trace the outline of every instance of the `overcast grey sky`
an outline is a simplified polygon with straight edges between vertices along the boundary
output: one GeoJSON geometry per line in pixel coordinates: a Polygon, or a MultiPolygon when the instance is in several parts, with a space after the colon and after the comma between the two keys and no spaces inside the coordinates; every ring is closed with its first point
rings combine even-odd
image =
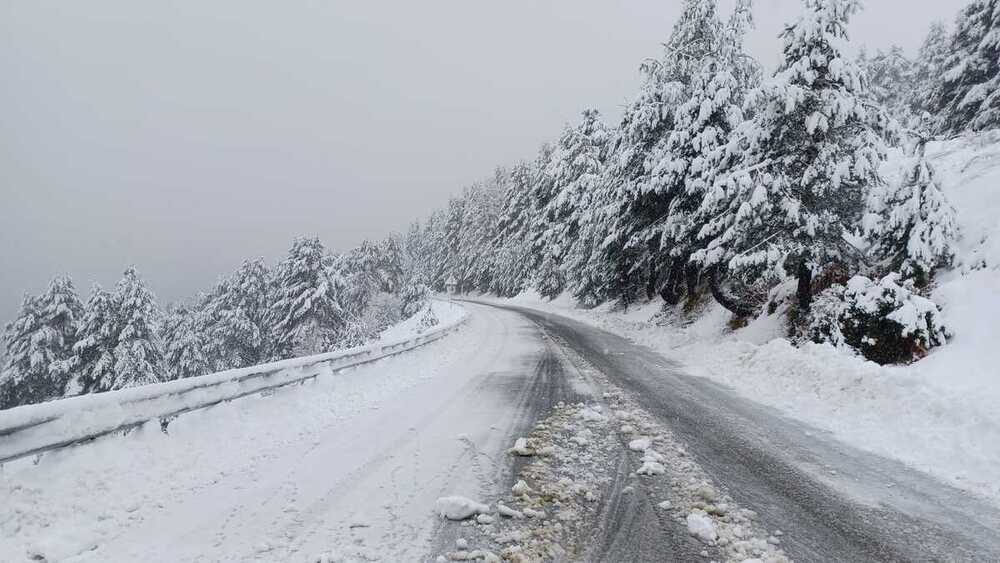
{"type": "MultiPolygon", "coordinates": [[[[0,322],[14,315],[23,291],[39,292],[54,274],[71,273],[84,299],[93,281],[112,285],[125,265],[134,262],[163,303],[195,293],[251,255],[278,259],[296,234],[318,234],[330,248],[343,251],[370,237],[381,237],[428,213],[464,185],[489,174],[494,166],[532,157],[539,143],[554,136],[586,106],[597,107],[613,122],[638,83],[637,65],[645,58],[657,56],[679,10],[680,0],[507,0],[501,3],[455,0],[316,2],[90,0],[86,2],[0,0],[0,322]]],[[[964,0],[870,0],[852,25],[853,39],[875,48],[897,43],[913,53],[932,20],[951,21],[964,0]]],[[[771,67],[779,56],[778,31],[801,11],[801,0],[756,0],[757,29],[749,39],[749,50],[771,67]]]]}

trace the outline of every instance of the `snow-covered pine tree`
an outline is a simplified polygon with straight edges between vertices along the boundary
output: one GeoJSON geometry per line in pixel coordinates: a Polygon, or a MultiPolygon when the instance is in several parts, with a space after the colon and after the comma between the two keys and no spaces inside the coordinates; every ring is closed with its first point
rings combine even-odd
{"type": "Polygon", "coordinates": [[[405,284],[400,294],[400,315],[403,320],[411,317],[420,311],[429,301],[431,297],[430,291],[424,283],[421,276],[416,275],[405,284]]]}
{"type": "Polygon", "coordinates": [[[606,238],[603,193],[604,170],[611,133],[595,111],[593,117],[586,130],[588,134],[580,151],[571,163],[579,172],[576,178],[562,190],[557,200],[565,197],[569,203],[566,218],[561,225],[560,239],[557,243],[563,252],[562,269],[567,280],[569,289],[578,302],[588,307],[596,306],[606,298],[609,283],[607,279],[608,269],[602,267],[601,246],[606,238]]]}
{"type": "Polygon", "coordinates": [[[195,326],[205,326],[210,331],[202,337],[210,338],[214,344],[208,354],[207,362],[221,369],[243,367],[261,363],[268,357],[270,343],[269,310],[270,272],[261,258],[244,261],[234,274],[220,285],[215,296],[199,317],[201,321],[195,326]]]}
{"type": "Polygon", "coordinates": [[[571,283],[570,288],[575,298],[583,305],[589,307],[610,299],[619,298],[622,294],[622,285],[618,267],[626,262],[622,259],[612,260],[608,247],[616,245],[618,241],[609,236],[609,228],[614,224],[622,205],[621,200],[617,197],[620,193],[620,185],[609,182],[609,177],[605,170],[596,180],[596,187],[589,196],[589,202],[582,216],[580,228],[580,236],[572,242],[564,267],[571,283]]]}
{"type": "Polygon", "coordinates": [[[528,248],[528,257],[527,270],[529,278],[526,284],[534,287],[536,276],[545,255],[545,247],[535,243],[542,237],[547,225],[544,215],[550,203],[556,194],[554,187],[554,180],[549,174],[552,168],[551,163],[555,156],[555,146],[550,143],[543,143],[540,147],[533,165],[534,174],[531,180],[528,199],[530,211],[528,213],[530,220],[526,226],[526,244],[528,248]]]}
{"type": "Polygon", "coordinates": [[[434,289],[443,290],[445,282],[449,276],[454,275],[458,282],[459,291],[466,291],[466,280],[461,277],[463,263],[459,263],[462,238],[462,227],[464,223],[465,205],[466,199],[462,197],[450,198],[448,207],[445,211],[441,227],[439,254],[437,262],[438,270],[433,285],[434,289]]]}
{"type": "Polygon", "coordinates": [[[338,257],[332,268],[347,280],[346,292],[338,299],[345,307],[346,316],[359,316],[367,306],[372,297],[379,293],[381,283],[378,270],[379,251],[375,243],[366,240],[358,247],[353,249],[345,255],[338,257]]]}
{"type": "Polygon", "coordinates": [[[457,267],[456,277],[460,282],[463,291],[488,291],[492,277],[493,263],[492,240],[496,232],[496,222],[499,211],[501,194],[497,180],[502,177],[502,171],[498,170],[492,180],[482,183],[478,183],[465,189],[462,196],[462,218],[459,229],[458,245],[455,263],[457,267]]]}
{"type": "Polygon", "coordinates": [[[114,381],[109,388],[114,389],[157,383],[168,379],[163,360],[163,350],[157,331],[160,313],[157,307],[152,292],[147,288],[134,267],[130,266],[124,271],[122,279],[118,282],[114,298],[117,309],[117,323],[119,327],[117,343],[114,349],[115,365],[114,381]]]}
{"type": "Polygon", "coordinates": [[[669,202],[667,212],[644,231],[643,239],[658,241],[661,259],[669,262],[658,267],[662,273],[657,289],[667,303],[677,303],[683,280],[693,277],[688,265],[690,255],[698,248],[700,231],[712,216],[698,213],[709,190],[720,173],[729,167],[731,156],[726,149],[729,138],[744,120],[742,106],[747,90],[758,85],[759,70],[755,62],[744,53],[742,46],[743,36],[752,24],[750,0],[740,0],[727,26],[720,24],[714,38],[715,51],[704,55],[700,69],[693,78],[689,88],[690,98],[678,107],[675,113],[674,126],[665,143],[659,144],[652,160],[656,162],[652,171],[649,192],[669,202]]]}
{"type": "Polygon", "coordinates": [[[719,234],[692,258],[707,269],[725,268],[744,279],[790,275],[797,279],[797,303],[800,314],[811,309],[813,275],[839,262],[851,261],[857,252],[843,237],[859,223],[869,189],[880,183],[879,168],[885,157],[884,141],[890,122],[883,109],[867,102],[860,68],[843,54],[847,39],[846,22],[859,7],[858,0],[805,0],[806,14],[783,32],[784,62],[771,80],[747,95],[755,117],[741,125],[728,150],[737,152],[741,167],[717,182],[707,200],[724,210],[702,230],[719,234]]]}
{"type": "Polygon", "coordinates": [[[276,267],[274,295],[269,312],[270,323],[273,331],[273,357],[282,358],[326,352],[336,347],[347,325],[339,292],[343,290],[342,281],[334,277],[330,267],[331,260],[318,238],[299,237],[294,240],[287,257],[276,267]]]}
{"type": "Polygon", "coordinates": [[[914,96],[916,75],[913,62],[908,59],[900,47],[894,45],[885,51],[880,49],[872,57],[860,56],[858,62],[867,77],[869,95],[886,109],[889,114],[901,124],[910,126],[914,125],[918,115],[913,113],[914,96]]]}
{"type": "Polygon", "coordinates": [[[530,196],[531,184],[534,172],[528,163],[519,163],[503,176],[500,183],[503,194],[501,205],[497,220],[496,234],[492,242],[494,260],[494,271],[489,290],[496,295],[511,297],[521,293],[525,288],[528,272],[529,251],[527,241],[528,230],[532,220],[532,209],[530,196]]]}
{"type": "Polygon", "coordinates": [[[403,284],[414,276],[419,275],[426,280],[428,276],[428,264],[430,260],[430,246],[426,238],[426,233],[420,221],[414,221],[407,230],[402,240],[401,266],[403,273],[403,284]]]}
{"type": "Polygon", "coordinates": [[[209,341],[215,338],[211,325],[206,318],[209,314],[203,309],[181,305],[165,313],[162,325],[165,363],[172,379],[181,379],[210,373],[222,367],[215,364],[210,357],[210,353],[206,348],[213,344],[209,341]]]}
{"type": "MultiPolygon", "coordinates": [[[[565,265],[573,264],[574,273],[578,273],[586,263],[595,244],[580,229],[588,221],[592,195],[597,191],[603,170],[606,146],[609,139],[609,133],[598,112],[592,109],[584,111],[579,126],[566,128],[558,143],[546,174],[552,181],[554,195],[542,213],[536,219],[534,246],[541,250],[542,260],[536,284],[540,293],[551,300],[566,288],[566,277],[570,270],[565,265]]],[[[590,290],[577,287],[576,291],[583,292],[590,290]]]]}
{"type": "Polygon", "coordinates": [[[955,256],[955,245],[959,232],[955,208],[949,203],[941,188],[938,177],[926,156],[926,145],[930,138],[930,115],[925,115],[923,128],[915,132],[914,154],[905,165],[905,170],[899,182],[872,192],[869,215],[866,219],[865,232],[871,243],[871,251],[882,267],[882,274],[897,272],[905,279],[911,279],[917,287],[927,286],[937,268],[951,266],[955,256]]]}
{"type": "Polygon", "coordinates": [[[602,258],[609,275],[609,295],[627,303],[643,292],[651,298],[660,282],[660,266],[670,262],[661,255],[659,235],[649,230],[650,225],[662,219],[667,212],[670,200],[668,195],[651,188],[651,173],[662,155],[657,149],[665,143],[674,126],[675,110],[690,97],[688,88],[706,56],[716,51],[719,25],[715,0],[684,0],[681,14],[674,26],[660,60],[648,60],[642,65],[643,81],[638,96],[626,109],[611,146],[607,169],[606,193],[602,194],[605,239],[602,244],[602,258]]]}
{"type": "Polygon", "coordinates": [[[78,339],[73,348],[74,355],[73,362],[74,381],[72,385],[79,394],[112,390],[115,380],[115,364],[114,349],[118,342],[119,323],[118,308],[113,295],[95,284],[86,305],[84,314],[78,328],[78,339]]]}
{"type": "Polygon", "coordinates": [[[398,293],[403,282],[403,258],[399,242],[395,236],[390,236],[382,240],[375,242],[365,240],[359,247],[352,250],[345,258],[344,268],[351,278],[351,292],[357,294],[358,306],[362,309],[369,298],[378,293],[398,293]]]}
{"type": "Polygon", "coordinates": [[[399,293],[406,278],[403,266],[403,256],[401,240],[399,234],[392,234],[377,243],[376,275],[379,283],[378,288],[381,293],[399,293]]]}
{"type": "Polygon", "coordinates": [[[1000,0],[974,0],[960,12],[950,43],[942,74],[933,92],[930,111],[939,118],[939,126],[942,131],[956,133],[966,129],[981,130],[997,127],[1000,123],[1000,0]]]}
{"type": "Polygon", "coordinates": [[[936,88],[944,71],[948,53],[950,39],[946,27],[940,22],[933,22],[919,50],[916,59],[912,62],[910,81],[913,87],[911,94],[911,113],[916,116],[920,116],[931,111],[936,88]]]}
{"type": "Polygon", "coordinates": [[[72,349],[77,337],[78,324],[83,315],[83,309],[70,277],[61,276],[52,280],[44,293],[37,297],[25,296],[19,316],[7,326],[4,335],[4,347],[7,352],[7,358],[0,376],[0,407],[5,408],[17,405],[35,403],[64,396],[71,377],[72,359],[72,349]]]}
{"type": "Polygon", "coordinates": [[[5,326],[3,340],[6,355],[0,377],[0,410],[43,400],[53,392],[45,357],[36,354],[34,337],[41,327],[41,317],[38,297],[25,294],[17,317],[5,326]],[[40,361],[33,361],[36,356],[40,361]]]}
{"type": "Polygon", "coordinates": [[[423,268],[426,282],[429,287],[440,291],[444,291],[444,284],[448,275],[448,254],[446,236],[447,212],[443,209],[438,209],[433,212],[425,224],[423,234],[426,247],[426,263],[423,268]]]}

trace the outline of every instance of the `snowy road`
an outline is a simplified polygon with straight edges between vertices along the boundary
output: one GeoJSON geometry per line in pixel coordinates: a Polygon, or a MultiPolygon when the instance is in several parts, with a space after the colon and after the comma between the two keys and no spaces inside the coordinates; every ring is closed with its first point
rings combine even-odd
{"type": "Polygon", "coordinates": [[[684,375],[677,365],[657,354],[614,335],[563,317],[520,307],[509,307],[538,323],[555,342],[579,355],[626,392],[682,441],[699,465],[742,506],[758,512],[765,528],[784,530],[782,546],[786,554],[797,561],[1000,561],[1000,514],[995,507],[897,463],[847,446],[810,427],[780,416],[777,412],[744,399],[710,381],[684,375]]]}
{"type": "Polygon", "coordinates": [[[488,501],[509,486],[510,464],[503,450],[551,404],[572,394],[565,382],[548,379],[537,369],[545,347],[536,327],[520,315],[476,306],[467,327],[425,348],[261,397],[240,400],[181,417],[171,424],[167,436],[152,428],[47,455],[35,467],[28,461],[6,466],[0,476],[0,550],[0,561],[23,561],[33,556],[72,561],[313,561],[320,556],[406,561],[424,559],[450,532],[433,512],[435,500],[442,495],[459,494],[488,501]]]}
{"type": "MultiPolygon", "coordinates": [[[[441,520],[432,512],[437,497],[458,494],[489,503],[508,497],[517,472],[531,461],[505,455],[514,440],[552,413],[558,401],[602,403],[621,390],[683,444],[700,471],[741,507],[758,512],[761,529],[782,530],[781,548],[796,561],[1000,561],[1000,517],[992,507],[895,463],[855,450],[702,379],[686,377],[667,359],[615,336],[564,318],[526,309],[515,311],[469,303],[469,325],[440,341],[401,356],[313,380],[263,397],[251,397],[183,416],[171,424],[167,435],[152,427],[43,456],[36,466],[29,459],[3,467],[0,477],[0,561],[74,561],[298,561],[337,560],[423,561],[454,549],[457,538],[489,542],[472,528],[441,520]]],[[[577,547],[578,559],[610,561],[692,561],[722,553],[690,537],[689,530],[656,507],[670,493],[671,469],[660,479],[635,476],[635,454],[608,435],[603,486],[590,517],[577,521],[585,545],[577,547]]],[[[580,458],[597,458],[598,447],[578,449],[580,458]]],[[[586,429],[595,445],[603,440],[598,426],[586,429]]]]}

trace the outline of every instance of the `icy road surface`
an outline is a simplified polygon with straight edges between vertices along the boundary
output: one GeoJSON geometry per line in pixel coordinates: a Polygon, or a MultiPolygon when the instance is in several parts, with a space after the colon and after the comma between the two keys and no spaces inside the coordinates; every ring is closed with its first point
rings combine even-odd
{"type": "MultiPolygon", "coordinates": [[[[555,410],[558,401],[584,401],[615,417],[608,398],[622,394],[680,443],[699,473],[741,508],[756,511],[758,528],[781,531],[780,548],[795,561],[1000,561],[1000,518],[995,508],[898,464],[854,449],[702,379],[685,376],[669,360],[615,336],[568,319],[531,310],[468,304],[470,322],[458,332],[413,352],[281,390],[269,396],[251,397],[183,416],[171,423],[165,435],[152,426],[132,433],[5,466],[0,473],[0,561],[303,561],[429,561],[465,542],[500,552],[478,528],[442,520],[433,512],[438,497],[460,495],[495,507],[498,499],[516,508],[510,486],[540,458],[514,458],[505,451],[555,410]]],[[[696,538],[712,526],[703,516],[674,517],[663,503],[677,477],[668,455],[662,475],[636,476],[638,454],[599,428],[618,430],[619,420],[592,426],[591,440],[607,448],[608,484],[580,506],[595,517],[571,522],[587,546],[565,547],[591,561],[721,561],[719,547],[696,538]]],[[[558,443],[586,458],[593,447],[558,443]]],[[[547,508],[556,521],[559,507],[547,508]]]]}

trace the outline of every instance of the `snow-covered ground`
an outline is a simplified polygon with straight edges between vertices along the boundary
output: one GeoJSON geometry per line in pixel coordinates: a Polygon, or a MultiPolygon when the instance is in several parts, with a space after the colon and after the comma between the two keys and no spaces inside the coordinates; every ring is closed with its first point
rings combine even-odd
{"type": "MultiPolygon", "coordinates": [[[[426,311],[422,309],[421,311],[383,331],[380,336],[379,343],[405,340],[428,331],[419,324],[426,311]]],[[[460,320],[465,313],[463,307],[440,298],[436,298],[430,302],[429,306],[431,307],[434,317],[438,320],[439,326],[446,326],[451,325],[460,320]]]]}
{"type": "Polygon", "coordinates": [[[604,306],[591,310],[579,310],[568,296],[548,302],[528,292],[507,302],[566,315],[620,334],[683,362],[690,373],[720,382],[757,401],[771,406],[864,449],[900,460],[960,488],[973,491],[1000,505],[1000,363],[996,344],[1000,306],[1000,131],[928,145],[928,154],[944,181],[944,190],[957,209],[963,232],[958,267],[940,275],[932,298],[944,308],[944,318],[955,335],[948,344],[909,366],[880,366],[828,345],[806,345],[796,349],[784,338],[781,318],[764,316],[735,332],[727,328],[728,312],[713,304],[692,320],[676,314],[658,318],[660,326],[650,322],[661,310],[659,300],[621,313],[604,306]]]}
{"type": "MultiPolygon", "coordinates": [[[[267,396],[253,396],[183,415],[169,425],[167,435],[153,425],[77,447],[3,465],[0,476],[0,562],[45,558],[50,561],[304,561],[378,558],[388,561],[416,560],[428,552],[438,517],[432,512],[436,498],[453,494],[485,499],[500,487],[496,482],[507,469],[501,455],[522,423],[515,399],[527,392],[528,375],[520,362],[541,347],[529,323],[514,314],[485,308],[457,332],[417,350],[277,390],[267,396]]],[[[440,317],[454,313],[453,305],[441,304],[440,317]]]]}

